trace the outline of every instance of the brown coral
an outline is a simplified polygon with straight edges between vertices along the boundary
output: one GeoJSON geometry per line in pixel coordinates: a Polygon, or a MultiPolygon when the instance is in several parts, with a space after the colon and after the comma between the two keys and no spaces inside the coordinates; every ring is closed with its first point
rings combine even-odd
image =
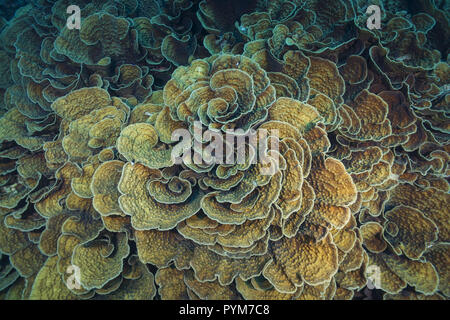
{"type": "Polygon", "coordinates": [[[34,1],[18,10],[8,22],[0,17],[0,225],[0,299],[289,299],[307,300],[373,299],[371,288],[381,289],[374,294],[385,299],[448,299],[448,242],[449,238],[448,125],[448,21],[442,4],[419,0],[413,7],[401,1],[384,3],[382,30],[367,30],[365,22],[366,1],[217,1],[183,0],[77,1],[83,17],[80,30],[70,30],[66,24],[67,1],[34,1]]]}

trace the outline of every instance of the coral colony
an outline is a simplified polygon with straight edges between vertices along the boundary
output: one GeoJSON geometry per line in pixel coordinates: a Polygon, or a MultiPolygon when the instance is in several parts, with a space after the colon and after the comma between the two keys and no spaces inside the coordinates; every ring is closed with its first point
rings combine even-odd
{"type": "Polygon", "coordinates": [[[127,0],[27,0],[0,2],[0,299],[325,299],[448,299],[450,295],[450,255],[449,132],[450,128],[449,3],[443,0],[127,0]]]}

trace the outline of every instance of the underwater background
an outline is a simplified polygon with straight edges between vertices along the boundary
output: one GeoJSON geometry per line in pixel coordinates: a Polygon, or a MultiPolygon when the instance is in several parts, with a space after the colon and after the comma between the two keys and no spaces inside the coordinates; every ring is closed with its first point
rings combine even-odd
{"type": "Polygon", "coordinates": [[[450,296],[450,249],[449,140],[450,118],[449,25],[450,1],[440,0],[123,0],[34,0],[12,1],[0,0],[0,299],[225,299],[328,300],[373,299],[447,300],[450,296]],[[222,133],[232,130],[278,130],[277,149],[265,143],[265,153],[280,158],[279,169],[267,176],[259,173],[266,164],[252,161],[256,153],[248,152],[245,163],[225,164],[208,161],[196,146],[209,142],[194,134],[189,143],[198,162],[175,163],[171,156],[178,144],[172,137],[173,130],[184,129],[194,133],[193,122],[222,133]]]}

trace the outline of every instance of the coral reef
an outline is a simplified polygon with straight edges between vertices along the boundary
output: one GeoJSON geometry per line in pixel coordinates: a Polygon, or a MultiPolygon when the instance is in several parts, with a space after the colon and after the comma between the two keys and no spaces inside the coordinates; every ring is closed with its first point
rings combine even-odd
{"type": "Polygon", "coordinates": [[[382,12],[380,31],[366,26],[368,0],[219,1],[215,0],[32,0],[9,4],[0,20],[0,299],[213,299],[338,300],[361,299],[450,299],[450,226],[449,145],[449,9],[443,1],[377,0],[382,12]],[[79,30],[68,28],[66,7],[77,4],[82,18],[79,30]],[[181,144],[177,131],[188,134],[181,144]],[[216,150],[226,150],[225,158],[216,150]]]}

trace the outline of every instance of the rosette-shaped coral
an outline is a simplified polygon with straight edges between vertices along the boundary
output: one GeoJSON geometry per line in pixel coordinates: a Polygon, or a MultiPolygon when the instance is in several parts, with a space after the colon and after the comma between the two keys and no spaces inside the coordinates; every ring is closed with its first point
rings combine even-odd
{"type": "Polygon", "coordinates": [[[164,0],[33,0],[24,6],[20,1],[0,6],[6,13],[0,19],[0,299],[287,299],[298,300],[327,299],[449,299],[449,123],[448,6],[445,1],[285,0],[268,1],[164,0]],[[368,29],[366,8],[373,3],[381,8],[381,29],[368,29]],[[69,4],[81,8],[81,29],[71,29],[67,23],[69,4]]]}
{"type": "MultiPolygon", "coordinates": [[[[163,267],[174,261],[177,270],[191,268],[196,280],[225,287],[235,281],[251,281],[252,285],[265,282],[265,290],[285,293],[287,297],[298,297],[304,285],[310,288],[306,297],[313,296],[324,298],[326,289],[332,284],[344,255],[353,261],[352,267],[343,270],[347,271],[362,267],[363,256],[356,248],[355,224],[350,224],[352,214],[350,208],[356,199],[356,188],[341,162],[325,156],[330,144],[321,124],[322,116],[312,105],[290,98],[275,98],[275,91],[265,71],[248,57],[236,55],[219,55],[203,60],[195,60],[189,67],[179,67],[163,89],[164,105],[153,123],[134,123],[123,129],[117,143],[118,150],[129,162],[124,166],[118,189],[121,194],[118,201],[123,212],[131,217],[131,224],[135,232],[138,255],[143,262],[163,267]],[[171,133],[178,129],[189,135],[180,154],[176,151],[179,146],[171,133]],[[207,152],[211,141],[216,143],[213,151],[207,152]],[[166,248],[162,257],[158,248],[166,248]],[[215,136],[215,140],[207,137],[208,133],[215,136]],[[223,157],[222,150],[229,150],[223,157]],[[179,155],[178,162],[173,155],[179,155]]],[[[176,279],[161,275],[156,277],[161,288],[173,287],[176,279]]],[[[193,276],[184,272],[177,281],[184,281],[191,290],[200,290],[185,279],[193,276]]],[[[189,291],[183,290],[173,297],[187,296],[189,291]]]]}
{"type": "Polygon", "coordinates": [[[90,86],[97,86],[105,88],[113,95],[130,99],[131,104],[144,101],[151,95],[153,85],[162,87],[169,78],[174,66],[186,64],[197,48],[197,40],[193,33],[194,2],[188,1],[168,1],[163,3],[156,0],[128,1],[126,5],[114,0],[85,1],[79,0],[70,3],[65,0],[56,1],[34,1],[30,4],[19,9],[11,20],[1,29],[0,38],[2,43],[0,57],[5,70],[5,77],[0,86],[6,89],[8,104],[15,105],[26,115],[32,118],[44,118],[48,114],[50,104],[59,97],[68,93],[72,90],[90,86]],[[70,25],[72,17],[68,17],[67,9],[70,5],[80,7],[81,24],[79,29],[72,29],[70,25]]]}
{"type": "Polygon", "coordinates": [[[169,108],[173,119],[189,124],[199,120],[202,125],[210,129],[216,129],[224,131],[238,129],[247,130],[256,126],[267,118],[267,110],[275,99],[275,91],[268,78],[265,71],[256,63],[243,56],[221,55],[223,56],[214,56],[205,60],[196,60],[189,67],[179,68],[175,71],[171,79],[164,88],[164,102],[169,108]]]}
{"type": "Polygon", "coordinates": [[[357,36],[357,29],[353,22],[355,15],[353,5],[347,1],[307,1],[303,3],[299,1],[270,1],[257,12],[242,15],[240,21],[236,25],[238,31],[247,42],[244,47],[244,52],[251,52],[256,49],[263,50],[277,59],[281,59],[286,51],[294,49],[299,49],[306,52],[321,53],[328,50],[332,50],[344,43],[349,43],[355,40],[357,36]]]}
{"type": "MultiPolygon", "coordinates": [[[[448,54],[448,38],[449,32],[448,28],[449,24],[445,7],[427,0],[419,0],[413,5],[408,4],[407,1],[384,1],[380,3],[382,12],[382,23],[384,27],[379,30],[372,30],[381,41],[381,42],[388,51],[388,57],[397,62],[409,67],[425,69],[431,69],[440,59],[448,54]],[[395,10],[391,10],[393,5],[399,7],[395,10]],[[442,37],[442,41],[437,42],[437,37],[442,37]]],[[[365,15],[357,17],[356,21],[359,28],[366,29],[365,15]]],[[[357,8],[361,11],[366,10],[367,4],[357,8]]]]}
{"type": "MultiPolygon", "coordinates": [[[[111,90],[121,96],[128,97],[134,96],[138,101],[143,101],[151,92],[151,87],[155,79],[156,85],[161,86],[168,80],[174,65],[186,64],[197,48],[197,41],[191,30],[193,26],[192,18],[194,14],[191,9],[194,4],[190,1],[170,1],[164,4],[155,0],[131,1],[125,5],[117,1],[100,1],[95,8],[89,3],[80,4],[83,14],[86,18],[82,20],[79,31],[70,29],[63,24],[57,24],[59,31],[58,37],[54,41],[54,48],[59,55],[68,57],[72,61],[78,64],[86,64],[91,76],[109,78],[100,85],[108,89],[110,82],[118,82],[111,86],[111,90]]],[[[64,8],[61,3],[56,3],[51,11],[61,14],[60,10],[64,8]]]]}

